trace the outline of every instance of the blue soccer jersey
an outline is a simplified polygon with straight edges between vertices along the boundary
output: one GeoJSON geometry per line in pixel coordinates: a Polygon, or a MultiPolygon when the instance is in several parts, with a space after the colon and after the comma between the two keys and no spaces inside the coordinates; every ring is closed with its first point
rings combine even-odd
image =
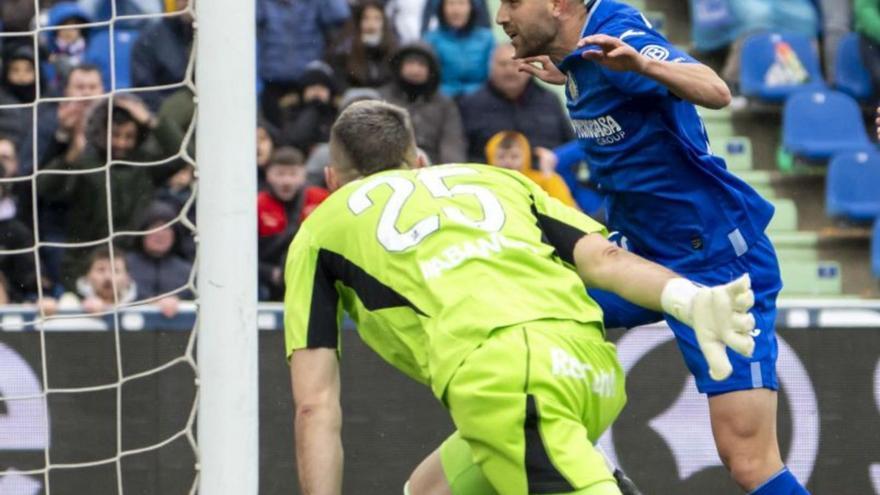
{"type": "MultiPolygon", "coordinates": [[[[591,179],[607,197],[608,227],[626,236],[630,248],[639,254],[678,271],[689,273],[723,265],[741,256],[761,239],[773,213],[773,206],[761,197],[748,185],[727,171],[723,160],[711,154],[705,129],[694,105],[677,97],[661,84],[637,73],[613,71],[581,58],[581,48],[567,56],[558,67],[568,76],[566,92],[568,110],[591,171],[591,179]]],[[[598,0],[591,7],[582,36],[604,34],[621,39],[649,58],[681,63],[696,63],[694,59],[668,42],[636,9],[613,0],[598,0]]]]}

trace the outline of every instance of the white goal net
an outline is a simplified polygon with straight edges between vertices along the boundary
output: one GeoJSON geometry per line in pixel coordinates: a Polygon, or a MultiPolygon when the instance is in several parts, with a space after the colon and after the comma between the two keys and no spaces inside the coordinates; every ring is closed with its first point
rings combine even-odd
{"type": "Polygon", "coordinates": [[[255,106],[252,86],[253,62],[252,0],[166,1],[163,9],[139,9],[159,2],[104,0],[76,3],[33,0],[35,15],[29,30],[0,32],[4,65],[0,85],[0,339],[0,495],[163,493],[256,493],[256,379],[255,272],[255,234],[254,224],[254,179],[242,158],[252,156],[255,106]],[[200,128],[196,140],[197,113],[213,120],[200,128]]]}

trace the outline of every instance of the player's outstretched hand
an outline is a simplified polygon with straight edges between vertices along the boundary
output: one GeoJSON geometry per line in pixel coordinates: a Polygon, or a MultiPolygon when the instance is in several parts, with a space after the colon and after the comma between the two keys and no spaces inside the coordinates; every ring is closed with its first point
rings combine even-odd
{"type": "Polygon", "coordinates": [[[588,46],[594,47],[583,51],[581,57],[594,62],[616,71],[623,71],[642,72],[648,60],[631,46],[618,38],[602,34],[584,37],[578,43],[577,48],[588,46]]]}
{"type": "Polygon", "coordinates": [[[528,73],[550,84],[561,85],[566,83],[567,78],[556,66],[547,55],[527,57],[528,58],[516,59],[520,62],[519,71],[528,73]]]}
{"type": "Polygon", "coordinates": [[[732,373],[732,366],[727,356],[726,346],[741,354],[750,358],[754,349],[754,341],[751,334],[755,327],[755,319],[749,312],[754,303],[754,294],[751,289],[749,275],[745,274],[736,280],[727,284],[713,287],[701,287],[683,279],[675,279],[668,284],[662,295],[664,309],[677,319],[693,328],[698,344],[708,363],[711,378],[717,381],[725,379],[732,373]]]}

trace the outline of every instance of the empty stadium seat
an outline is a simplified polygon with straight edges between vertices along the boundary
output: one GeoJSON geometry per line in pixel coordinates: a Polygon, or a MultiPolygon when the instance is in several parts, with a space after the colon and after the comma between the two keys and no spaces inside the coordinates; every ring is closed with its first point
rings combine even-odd
{"type": "Polygon", "coordinates": [[[870,146],[870,141],[864,126],[860,107],[853,98],[843,93],[826,89],[801,91],[793,95],[786,101],[783,113],[783,148],[794,155],[812,160],[827,160],[840,152],[864,149],[870,146]]]}
{"type": "Polygon", "coordinates": [[[748,137],[740,136],[722,138],[712,141],[712,150],[715,155],[724,159],[729,170],[736,172],[747,171],[753,169],[753,152],[751,140],[748,137]]]}
{"type": "Polygon", "coordinates": [[[835,156],[829,165],[826,187],[826,209],[829,216],[836,217],[841,216],[856,221],[869,221],[880,216],[880,153],[874,149],[869,149],[861,151],[841,153],[835,156]]]}
{"type": "Polygon", "coordinates": [[[880,220],[877,220],[874,225],[872,239],[871,255],[872,263],[872,270],[875,277],[880,278],[880,220]]]}
{"type": "Polygon", "coordinates": [[[870,75],[865,67],[861,58],[859,44],[859,35],[855,33],[849,33],[838,44],[834,73],[834,83],[836,88],[863,102],[869,101],[873,95],[874,91],[870,75]]]}
{"type": "Polygon", "coordinates": [[[741,56],[740,89],[744,96],[771,103],[781,103],[791,94],[804,88],[814,88],[825,87],[820,69],[819,58],[815,46],[815,40],[801,34],[759,33],[748,37],[743,45],[741,56]],[[772,75],[796,77],[801,67],[805,78],[804,82],[774,82],[772,75]]]}

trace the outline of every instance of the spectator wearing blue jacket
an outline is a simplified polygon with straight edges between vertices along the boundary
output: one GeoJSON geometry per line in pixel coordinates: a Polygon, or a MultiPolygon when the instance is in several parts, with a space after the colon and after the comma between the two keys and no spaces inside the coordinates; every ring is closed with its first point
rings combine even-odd
{"type": "Polygon", "coordinates": [[[275,125],[279,125],[275,111],[280,99],[298,89],[299,80],[310,62],[324,59],[326,46],[329,40],[334,40],[352,14],[347,0],[257,0],[257,71],[263,85],[261,103],[264,113],[275,125]]]}
{"type": "MultiPolygon", "coordinates": [[[[44,31],[43,46],[49,58],[41,64],[42,78],[49,83],[49,93],[56,94],[60,91],[62,82],[73,67],[77,66],[83,62],[88,45],[89,29],[76,26],[89,23],[91,18],[76,2],[64,1],[54,5],[48,12],[48,25],[52,27],[69,26],[63,29],[44,31]]],[[[41,90],[46,93],[45,89],[41,90]]]]}
{"type": "Polygon", "coordinates": [[[438,6],[439,27],[425,35],[425,39],[433,48],[439,60],[441,71],[441,92],[447,96],[454,98],[471,93],[481,87],[488,78],[488,68],[494,45],[494,38],[490,28],[476,26],[476,13],[473,0],[442,0],[438,6]]]}

